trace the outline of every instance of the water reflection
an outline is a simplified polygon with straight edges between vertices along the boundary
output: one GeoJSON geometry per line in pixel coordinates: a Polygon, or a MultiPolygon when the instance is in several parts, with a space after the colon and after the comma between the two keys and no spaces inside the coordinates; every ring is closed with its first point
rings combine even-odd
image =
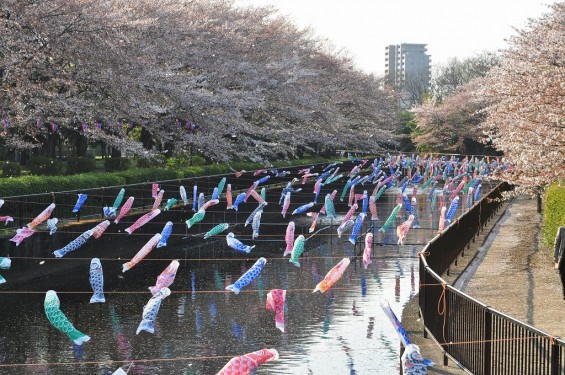
{"type": "MultiPolygon", "coordinates": [[[[354,258],[340,281],[326,294],[310,293],[329,270],[343,257],[361,255],[363,243],[354,245],[335,235],[335,225],[308,240],[301,267],[296,267],[280,256],[282,243],[261,242],[247,260],[223,260],[187,261],[196,255],[190,245],[167,249],[166,256],[181,262],[175,282],[171,286],[172,293],[163,303],[156,321],[155,335],[135,333],[144,306],[150,296],[147,285],[153,285],[156,277],[170,261],[144,261],[123,276],[119,270],[122,261],[104,261],[107,292],[137,292],[128,294],[107,294],[108,303],[97,306],[89,305],[89,294],[61,294],[61,308],[77,328],[91,336],[92,340],[81,347],[74,347],[65,336],[51,329],[43,313],[43,295],[1,295],[0,314],[3,320],[0,332],[0,363],[72,362],[91,361],[100,363],[69,366],[49,366],[11,369],[0,373],[15,374],[99,374],[110,373],[122,365],[107,362],[113,360],[149,359],[153,361],[135,363],[129,374],[213,374],[223,367],[227,359],[213,357],[238,355],[267,347],[277,348],[281,355],[279,360],[259,367],[257,374],[392,374],[398,372],[399,343],[395,330],[387,321],[378,304],[385,297],[398,315],[417,291],[418,278],[416,254],[433,234],[439,215],[429,216],[425,202],[419,201],[422,229],[410,229],[406,242],[409,246],[398,247],[395,228],[403,220],[401,216],[385,233],[377,232],[383,221],[366,221],[362,233],[372,229],[377,243],[373,252],[373,262],[365,270],[360,259],[354,258]],[[287,290],[285,309],[286,329],[283,334],[273,325],[273,314],[265,309],[266,291],[277,288],[287,290]],[[238,295],[223,290],[243,273],[263,254],[269,260],[257,279],[238,295]],[[159,361],[160,358],[192,358],[176,361],[159,361]]],[[[61,278],[48,279],[33,287],[37,290],[88,291],[88,261],[83,269],[61,278]]],[[[214,255],[220,258],[226,242],[212,242],[209,246],[214,255]]],[[[379,213],[385,218],[395,204],[393,196],[388,203],[379,205],[379,213]]],[[[320,220],[320,228],[331,223],[320,220]]],[[[203,255],[207,248],[198,248],[203,255]]]]}

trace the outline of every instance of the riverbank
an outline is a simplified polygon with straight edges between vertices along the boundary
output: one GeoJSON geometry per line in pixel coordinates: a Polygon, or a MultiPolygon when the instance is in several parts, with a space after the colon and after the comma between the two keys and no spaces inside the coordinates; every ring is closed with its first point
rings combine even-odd
{"type": "MultiPolygon", "coordinates": [[[[565,327],[560,313],[564,307],[559,276],[552,263],[552,248],[541,243],[541,215],[536,212],[536,201],[529,197],[519,196],[505,204],[471,246],[465,253],[466,257],[459,257],[457,266],[451,266],[450,276],[443,276],[446,280],[469,295],[497,310],[553,335],[554,336],[565,337],[565,327]]],[[[418,315],[418,301],[414,298],[405,308],[402,321],[413,341],[421,347],[423,355],[433,360],[437,365],[429,369],[429,374],[459,374],[466,373],[450,360],[447,366],[443,366],[443,353],[437,344],[431,339],[423,337],[423,325],[418,315]]]]}

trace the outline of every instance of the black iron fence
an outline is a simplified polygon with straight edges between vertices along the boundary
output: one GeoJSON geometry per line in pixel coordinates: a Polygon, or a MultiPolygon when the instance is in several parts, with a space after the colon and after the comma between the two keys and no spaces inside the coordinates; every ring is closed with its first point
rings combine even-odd
{"type": "Polygon", "coordinates": [[[502,203],[501,196],[503,191],[511,189],[505,183],[499,185],[443,232],[427,244],[420,257],[420,273],[419,304],[426,331],[443,347],[445,355],[454,359],[472,373],[480,375],[502,374],[565,375],[565,341],[559,339],[495,310],[447,284],[439,275],[449,271],[449,267],[465,249],[500,207],[502,203]]]}

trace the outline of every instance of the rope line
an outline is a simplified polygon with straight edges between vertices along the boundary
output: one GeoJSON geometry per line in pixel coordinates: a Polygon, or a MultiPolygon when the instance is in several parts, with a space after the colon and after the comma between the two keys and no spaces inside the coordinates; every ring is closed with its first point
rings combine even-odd
{"type": "Polygon", "coordinates": [[[438,304],[437,311],[438,315],[443,317],[442,332],[443,337],[443,341],[446,342],[447,341],[445,337],[445,331],[447,316],[447,310],[446,289],[446,284],[442,282],[441,287],[442,285],[442,291],[438,300],[438,304]]]}
{"type": "MultiPolygon", "coordinates": [[[[230,291],[222,289],[223,290],[187,290],[171,291],[171,294],[187,294],[198,293],[202,294],[213,293],[231,293],[230,291]]],[[[45,294],[45,291],[0,291],[0,294],[45,294]]],[[[104,294],[149,294],[149,291],[104,291],[104,294]]],[[[57,294],[92,294],[94,291],[57,291],[57,294]]],[[[293,289],[285,289],[286,291],[299,292],[307,292],[311,293],[314,288],[295,288],[293,289]]],[[[260,289],[244,289],[239,292],[242,293],[253,293],[260,292],[260,289]]],[[[349,291],[358,290],[358,288],[330,288],[333,290],[345,291],[349,291]]]]}
{"type": "MultiPolygon", "coordinates": [[[[231,293],[228,291],[223,289],[221,290],[185,290],[171,291],[172,294],[191,294],[196,293],[200,294],[213,293],[231,293]]],[[[0,291],[0,294],[14,295],[23,294],[45,294],[47,291],[27,291],[23,290],[11,291],[8,290],[4,291],[0,291]]],[[[104,291],[104,294],[148,294],[148,291],[104,291]]],[[[92,294],[94,291],[57,291],[57,294],[92,294]]],[[[313,288],[289,288],[285,291],[294,292],[312,292],[313,288]]],[[[340,291],[357,291],[358,287],[353,288],[337,287],[332,287],[331,290],[340,291]]],[[[244,289],[239,292],[242,293],[252,293],[264,291],[264,289],[244,289]]],[[[419,284],[420,287],[445,285],[437,282],[437,284],[419,284]]],[[[445,315],[440,313],[438,311],[439,315],[445,315]]]]}
{"type": "MultiPolygon", "coordinates": [[[[243,355],[239,352],[238,354],[228,355],[204,356],[181,357],[167,358],[150,358],[140,359],[118,360],[90,361],[64,362],[19,363],[0,364],[0,368],[21,367],[58,366],[100,365],[109,364],[129,364],[153,362],[169,362],[206,360],[229,359],[243,355]]],[[[538,335],[534,336],[511,338],[483,340],[457,341],[459,342],[438,343],[440,346],[463,345],[479,344],[501,342],[528,341],[528,340],[547,339],[551,343],[552,337],[538,335]]],[[[280,357],[298,355],[303,357],[306,353],[294,351],[280,351],[280,357]]],[[[350,348],[353,352],[382,350],[382,347],[363,347],[359,348],[350,348]]],[[[334,353],[343,352],[343,348],[332,350],[323,350],[309,351],[309,353],[334,353]]],[[[421,348],[426,347],[437,347],[436,343],[423,344],[417,345],[421,348]]]]}
{"type": "MultiPolygon", "coordinates": [[[[250,261],[256,259],[252,257],[240,258],[176,258],[172,257],[170,258],[144,258],[143,261],[167,261],[176,260],[180,261],[201,262],[234,261],[250,261]]],[[[92,257],[64,257],[60,258],[46,257],[36,257],[14,256],[10,256],[10,259],[42,260],[70,260],[74,261],[83,260],[92,260],[92,257]]],[[[315,259],[343,259],[344,255],[340,256],[304,256],[300,258],[306,260],[315,259]]],[[[417,258],[417,256],[381,256],[373,257],[373,259],[402,259],[417,258]]],[[[102,261],[124,261],[130,258],[97,258],[102,261]]],[[[288,261],[289,257],[274,257],[272,258],[268,258],[268,261],[288,261]]],[[[362,259],[362,255],[347,256],[351,259],[362,259]]],[[[433,286],[437,284],[429,284],[433,286]]]]}

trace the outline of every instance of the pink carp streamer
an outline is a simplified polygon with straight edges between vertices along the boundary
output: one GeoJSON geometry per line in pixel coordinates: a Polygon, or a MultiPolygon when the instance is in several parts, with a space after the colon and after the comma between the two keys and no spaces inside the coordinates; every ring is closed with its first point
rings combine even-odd
{"type": "Polygon", "coordinates": [[[445,227],[446,213],[446,211],[447,209],[445,205],[441,207],[441,211],[439,220],[438,229],[438,233],[444,232],[443,231],[445,227]]]}
{"type": "Polygon", "coordinates": [[[287,212],[290,205],[291,196],[291,192],[287,192],[285,195],[284,199],[283,206],[281,213],[284,219],[286,216],[287,212]]]}
{"type": "Polygon", "coordinates": [[[350,263],[349,258],[343,258],[340,262],[331,269],[326,275],[323,280],[318,283],[313,292],[319,291],[322,293],[326,292],[329,289],[341,278],[346,269],[350,263]]]}
{"type": "Polygon", "coordinates": [[[309,177],[315,177],[319,175],[318,173],[305,173],[303,176],[302,185],[303,183],[303,185],[307,183],[309,177]]]}
{"type": "Polygon", "coordinates": [[[267,204],[267,202],[263,198],[256,190],[252,190],[251,192],[251,196],[260,204],[268,205],[267,204]]]}
{"type": "Polygon", "coordinates": [[[409,215],[409,217],[406,221],[401,224],[397,226],[398,245],[403,245],[405,240],[407,236],[407,234],[414,220],[414,215],[409,215]]]}
{"type": "Polygon", "coordinates": [[[320,179],[318,180],[317,180],[314,186],[313,192],[314,194],[318,194],[322,186],[322,180],[320,179]]]}
{"type": "Polygon", "coordinates": [[[363,254],[363,265],[366,270],[367,266],[372,263],[371,256],[372,251],[373,247],[373,234],[370,232],[368,232],[365,237],[365,246],[363,254]]]}
{"type": "Polygon", "coordinates": [[[369,210],[371,214],[371,220],[379,220],[378,216],[376,203],[375,198],[374,196],[370,196],[369,201],[369,210]]]}
{"type": "Polygon", "coordinates": [[[466,175],[457,187],[452,193],[449,198],[450,201],[454,201],[452,200],[459,194],[466,184],[467,182],[467,180],[466,175]]]}
{"type": "Polygon", "coordinates": [[[169,265],[158,277],[155,286],[148,287],[149,289],[153,295],[154,295],[162,289],[170,286],[174,282],[177,271],[180,264],[177,260],[173,260],[169,265]]]}
{"type": "Polygon", "coordinates": [[[288,224],[286,231],[285,238],[286,246],[285,250],[283,254],[283,257],[291,254],[294,242],[295,225],[294,221],[290,221],[288,224]]]}
{"type": "Polygon", "coordinates": [[[210,199],[210,200],[206,202],[202,205],[200,209],[203,210],[205,210],[212,206],[213,206],[219,203],[219,199],[210,199]]]}
{"type": "Polygon", "coordinates": [[[282,332],[286,331],[285,330],[284,306],[285,302],[286,290],[277,289],[273,289],[268,292],[267,296],[266,305],[266,309],[275,312],[275,326],[282,332]]]}
{"type": "Polygon", "coordinates": [[[9,241],[15,242],[16,246],[18,246],[21,242],[35,233],[35,230],[31,229],[27,227],[23,227],[23,228],[17,230],[17,234],[10,239],[9,241]]]}
{"type": "Polygon", "coordinates": [[[306,214],[314,219],[309,229],[309,233],[315,232],[314,231],[316,227],[319,214],[314,212],[310,212],[306,214]]]}
{"type": "Polygon", "coordinates": [[[123,273],[129,270],[139,263],[144,257],[148,255],[151,251],[157,244],[161,238],[161,234],[157,233],[144,245],[132,259],[132,260],[122,265],[122,271],[123,273]]]}
{"type": "Polygon", "coordinates": [[[231,184],[227,184],[227,188],[225,196],[226,198],[227,205],[226,209],[231,209],[233,208],[233,204],[232,189],[231,184]]]}
{"type": "Polygon", "coordinates": [[[51,215],[56,206],[53,202],[43,211],[26,226],[30,229],[31,229],[40,224],[49,218],[51,215]]]}
{"type": "Polygon", "coordinates": [[[349,210],[343,218],[340,224],[340,225],[351,219],[351,218],[355,212],[357,210],[358,206],[357,204],[353,204],[349,210]]]}
{"type": "Polygon", "coordinates": [[[350,188],[350,192],[349,196],[348,205],[350,208],[355,203],[354,201],[355,197],[355,193],[354,188],[355,190],[355,185],[352,185],[350,188]]]}
{"type": "Polygon", "coordinates": [[[250,195],[251,197],[252,191],[254,191],[258,185],[258,181],[256,181],[252,183],[252,184],[247,190],[245,194],[244,202],[248,202],[247,201],[249,197],[250,195]]]}
{"type": "Polygon", "coordinates": [[[131,234],[136,230],[154,218],[161,213],[161,209],[155,209],[137,219],[131,226],[125,229],[125,233],[131,234]]]}
{"type": "Polygon", "coordinates": [[[129,197],[122,207],[118,215],[114,221],[115,224],[119,223],[120,220],[128,213],[132,206],[134,201],[134,197],[132,196],[130,197],[129,197]]]}
{"type": "Polygon", "coordinates": [[[3,221],[5,225],[9,222],[10,222],[14,221],[13,217],[9,216],[0,216],[0,222],[2,222],[3,221]]]}
{"type": "Polygon", "coordinates": [[[92,236],[96,239],[101,238],[99,237],[103,234],[110,224],[111,223],[107,220],[104,221],[100,223],[92,229],[92,236]]]}
{"type": "Polygon", "coordinates": [[[155,199],[154,203],[152,207],[152,210],[154,210],[160,207],[163,197],[165,191],[161,189],[155,198],[155,199]]]}
{"type": "Polygon", "coordinates": [[[265,362],[273,361],[278,359],[279,355],[276,349],[264,349],[233,358],[216,374],[218,375],[248,375],[254,372],[255,369],[265,362]]]}
{"type": "Polygon", "coordinates": [[[157,198],[159,190],[159,184],[157,183],[153,183],[152,186],[152,198],[157,198]]]}

